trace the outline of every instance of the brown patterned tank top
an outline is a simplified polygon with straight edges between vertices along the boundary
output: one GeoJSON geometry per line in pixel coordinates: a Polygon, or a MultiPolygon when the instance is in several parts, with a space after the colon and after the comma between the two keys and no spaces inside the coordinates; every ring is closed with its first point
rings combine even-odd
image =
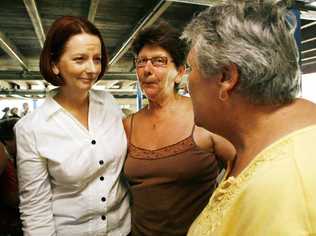
{"type": "MultiPolygon", "coordinates": [[[[155,150],[148,150],[143,148],[137,147],[129,142],[128,149],[128,153],[124,168],[124,171],[129,181],[132,199],[132,204],[131,208],[132,216],[132,236],[185,236],[191,224],[206,205],[214,189],[218,172],[218,164],[214,154],[206,152],[198,147],[195,143],[193,136],[194,126],[191,135],[183,140],[172,145],[155,150]]],[[[132,115],[129,141],[132,134],[133,120],[132,115]]]]}

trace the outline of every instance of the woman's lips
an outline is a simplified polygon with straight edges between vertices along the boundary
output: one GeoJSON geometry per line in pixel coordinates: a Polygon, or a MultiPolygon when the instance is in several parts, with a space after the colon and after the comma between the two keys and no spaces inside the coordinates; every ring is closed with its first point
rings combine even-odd
{"type": "Polygon", "coordinates": [[[149,82],[145,81],[147,82],[142,82],[143,85],[149,85],[147,86],[154,85],[157,83],[152,81],[149,82]]]}
{"type": "Polygon", "coordinates": [[[80,78],[81,81],[86,83],[90,83],[96,80],[95,78],[80,78]]]}

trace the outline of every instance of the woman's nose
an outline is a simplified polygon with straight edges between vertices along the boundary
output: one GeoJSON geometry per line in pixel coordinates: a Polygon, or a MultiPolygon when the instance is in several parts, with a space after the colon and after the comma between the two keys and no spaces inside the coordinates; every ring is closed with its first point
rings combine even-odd
{"type": "Polygon", "coordinates": [[[97,71],[98,64],[97,66],[93,60],[89,60],[87,63],[86,67],[86,71],[89,73],[96,73],[97,71]]]}
{"type": "Polygon", "coordinates": [[[154,67],[151,61],[152,60],[147,60],[145,66],[144,67],[144,71],[152,71],[152,70],[154,67]]]}

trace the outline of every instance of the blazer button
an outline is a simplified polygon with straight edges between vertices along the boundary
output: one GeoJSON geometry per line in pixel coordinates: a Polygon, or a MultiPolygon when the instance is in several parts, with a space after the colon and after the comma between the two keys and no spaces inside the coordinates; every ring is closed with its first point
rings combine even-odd
{"type": "Polygon", "coordinates": [[[101,181],[104,181],[104,177],[102,175],[100,178],[101,181]]]}
{"type": "Polygon", "coordinates": [[[102,220],[105,220],[106,218],[105,214],[104,216],[103,214],[101,217],[102,220]]]}
{"type": "Polygon", "coordinates": [[[103,165],[104,163],[103,159],[102,161],[101,159],[99,162],[100,165],[103,165]]]}
{"type": "Polygon", "coordinates": [[[95,139],[94,141],[93,139],[91,142],[92,145],[95,145],[96,143],[95,139]]]}
{"type": "Polygon", "coordinates": [[[107,200],[105,199],[107,198],[103,197],[102,196],[101,201],[105,202],[107,200]]]}

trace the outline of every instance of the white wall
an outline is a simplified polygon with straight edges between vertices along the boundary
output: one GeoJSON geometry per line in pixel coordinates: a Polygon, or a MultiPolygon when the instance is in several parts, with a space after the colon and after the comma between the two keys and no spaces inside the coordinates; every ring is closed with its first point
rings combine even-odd
{"type": "Polygon", "coordinates": [[[309,100],[314,102],[315,104],[316,102],[316,73],[311,73],[313,74],[306,74],[302,76],[302,90],[301,97],[302,97],[309,100]]]}

